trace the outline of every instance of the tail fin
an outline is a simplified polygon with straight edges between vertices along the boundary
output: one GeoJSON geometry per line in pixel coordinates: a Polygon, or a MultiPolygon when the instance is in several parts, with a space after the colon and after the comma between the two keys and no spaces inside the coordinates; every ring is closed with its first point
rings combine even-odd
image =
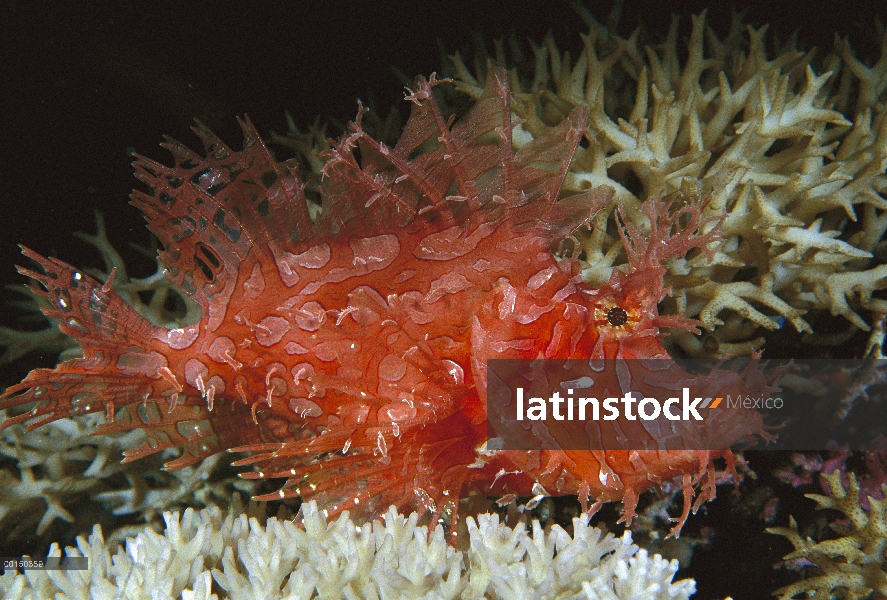
{"type": "Polygon", "coordinates": [[[15,423],[30,421],[29,429],[72,415],[106,411],[109,421],[113,419],[115,408],[142,401],[152,392],[151,380],[167,361],[162,354],[148,349],[154,345],[152,340],[161,330],[139,314],[111,289],[112,275],[104,285],[62,261],[44,257],[22,246],[23,255],[41,265],[43,274],[18,266],[20,273],[38,282],[43,288],[31,287],[32,291],[48,303],[43,313],[57,322],[62,332],[74,339],[83,349],[83,357],[65,362],[52,369],[35,369],[20,383],[9,388],[0,397],[0,408],[14,408],[36,400],[36,405],[31,411],[7,419],[0,427],[5,428],[15,423]]]}

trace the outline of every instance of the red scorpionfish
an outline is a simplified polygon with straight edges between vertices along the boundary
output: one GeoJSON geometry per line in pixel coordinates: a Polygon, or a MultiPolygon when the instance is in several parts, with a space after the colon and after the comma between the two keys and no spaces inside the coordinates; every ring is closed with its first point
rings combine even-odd
{"type": "MultiPolygon", "coordinates": [[[[524,451],[486,450],[486,360],[493,358],[667,358],[659,327],[696,328],[694,320],[658,315],[657,304],[666,294],[663,262],[696,247],[707,253],[717,233],[700,234],[702,203],[682,200],[678,208],[654,199],[642,205],[651,227],[643,232],[623,219],[620,228],[630,265],[597,290],[581,281],[576,255],[556,259],[550,250],[611,202],[614,191],[606,186],[561,198],[562,183],[585,130],[588,109],[576,108],[552,130],[516,150],[507,76],[499,70],[468,114],[455,124],[444,116],[432,92],[440,80],[419,78],[411,94],[412,114],[397,145],[389,148],[363,131],[363,108],[342,139],[328,151],[322,179],[322,212],[312,221],[295,161],[276,162],[249,121],[242,123],[245,149],[235,152],[200,124],[195,129],[206,148],[206,158],[171,140],[164,145],[175,156],[174,168],[138,156],[135,175],[150,188],[131,195],[164,248],[159,254],[169,277],[203,309],[200,322],[181,329],[160,328],[139,315],[110,288],[63,262],[23,250],[44,272],[18,269],[46,289],[37,291],[51,306],[44,312],[82,347],[84,357],[34,371],[4,394],[0,409],[34,403],[34,408],[2,424],[28,422],[30,428],[73,415],[103,411],[107,418],[96,434],[143,428],[149,441],[124,453],[126,462],[176,446],[182,455],[165,466],[175,470],[224,450],[250,454],[234,464],[257,466],[242,477],[286,479],[279,491],[258,498],[315,498],[331,517],[346,509],[354,516],[372,518],[391,505],[454,521],[460,499],[472,491],[490,495],[577,494],[585,507],[622,499],[625,521],[633,516],[639,492],[677,477],[685,496],[675,535],[691,511],[715,494],[714,458],[724,456],[733,475],[733,454],[725,451],[524,451]]],[[[753,416],[724,429],[727,444],[762,427],[753,416]]]]}

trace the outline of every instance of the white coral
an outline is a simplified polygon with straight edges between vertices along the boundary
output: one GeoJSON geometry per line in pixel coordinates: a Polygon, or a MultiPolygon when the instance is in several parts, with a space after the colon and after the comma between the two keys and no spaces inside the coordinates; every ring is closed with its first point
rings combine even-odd
{"type": "MultiPolygon", "coordinates": [[[[147,530],[126,541],[125,548],[108,548],[97,525],[88,539],[78,537],[77,548],[66,549],[66,556],[87,556],[89,570],[7,572],[0,577],[0,595],[11,600],[125,597],[131,599],[180,598],[184,600],[310,598],[501,598],[536,600],[542,598],[585,598],[607,600],[684,600],[696,591],[693,580],[672,581],[679,564],[637,549],[627,532],[620,539],[588,525],[588,516],[574,518],[572,536],[556,524],[547,532],[536,522],[529,533],[522,524],[512,529],[499,522],[497,514],[467,519],[470,540],[466,552],[458,551],[446,542],[443,528],[418,526],[416,513],[406,518],[391,507],[382,520],[359,527],[344,514],[329,524],[313,502],[303,505],[304,530],[290,521],[271,518],[264,523],[244,515],[225,517],[218,508],[164,514],[166,529],[163,535],[147,530]]],[[[57,545],[49,554],[60,555],[57,545]]]]}

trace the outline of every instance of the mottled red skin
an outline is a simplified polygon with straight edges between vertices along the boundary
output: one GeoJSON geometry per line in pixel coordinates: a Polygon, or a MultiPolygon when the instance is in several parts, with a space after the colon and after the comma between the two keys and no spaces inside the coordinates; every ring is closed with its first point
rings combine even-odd
{"type": "MultiPolygon", "coordinates": [[[[245,149],[235,153],[201,125],[195,129],[207,148],[205,159],[169,139],[177,166],[167,167],[140,156],[135,173],[151,190],[131,196],[165,249],[160,254],[171,279],[204,308],[200,323],[172,332],[145,321],[110,289],[62,262],[24,250],[45,272],[21,271],[44,285],[49,315],[83,347],[85,357],[35,372],[6,392],[2,408],[38,401],[34,409],[3,424],[28,421],[31,427],[75,414],[105,410],[109,420],[98,433],[143,427],[151,442],[125,453],[128,461],[174,446],[184,450],[167,468],[178,469],[224,449],[251,453],[237,464],[257,464],[247,478],[287,478],[281,491],[267,496],[316,498],[332,515],[345,510],[371,518],[391,505],[450,515],[470,488],[489,494],[536,494],[579,494],[583,502],[625,500],[625,518],[631,518],[638,493],[680,475],[687,502],[679,526],[687,518],[694,487],[703,487],[695,506],[714,494],[712,457],[730,452],[486,451],[485,366],[487,358],[668,357],[660,341],[660,326],[694,327],[692,320],[658,317],[657,304],[665,295],[663,261],[698,246],[707,252],[715,233],[699,234],[701,205],[650,201],[644,209],[652,224],[648,233],[623,225],[630,266],[597,290],[581,282],[576,257],[555,260],[551,249],[610,202],[613,190],[602,188],[560,199],[563,178],[585,130],[586,110],[578,109],[545,136],[515,151],[508,85],[499,72],[470,113],[452,127],[445,121],[433,96],[434,79],[417,81],[412,115],[397,146],[389,149],[370,138],[361,128],[361,115],[329,153],[324,173],[322,215],[312,224],[294,163],[274,161],[250,124],[244,123],[245,149]],[[605,315],[616,305],[627,311],[628,323],[613,327],[605,315]]],[[[744,434],[761,431],[753,418],[744,425],[744,434]]]]}

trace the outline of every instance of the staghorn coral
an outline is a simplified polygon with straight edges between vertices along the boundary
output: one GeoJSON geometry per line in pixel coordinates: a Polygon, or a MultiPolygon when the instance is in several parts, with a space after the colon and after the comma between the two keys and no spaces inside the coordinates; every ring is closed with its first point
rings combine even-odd
{"type": "Polygon", "coordinates": [[[120,526],[125,520],[111,518],[131,516],[157,526],[162,512],[191,506],[226,505],[233,490],[248,492],[253,488],[250,483],[235,478],[233,472],[224,465],[224,455],[216,455],[198,464],[173,473],[162,469],[162,463],[175,455],[170,453],[144,463],[122,462],[124,449],[145,441],[142,432],[124,432],[106,436],[91,436],[103,419],[97,415],[83,415],[58,421],[36,434],[26,434],[24,426],[13,426],[0,433],[0,467],[0,530],[5,543],[58,531],[49,528],[56,518],[73,523],[93,519],[98,512],[108,513],[107,522],[120,526]]]}
{"type": "MultiPolygon", "coordinates": [[[[711,333],[707,346],[687,332],[675,332],[674,340],[692,355],[739,354],[762,347],[761,329],[779,329],[786,320],[799,332],[813,332],[811,317],[824,310],[847,320],[853,329],[869,330],[871,319],[862,315],[887,312],[887,302],[875,294],[887,286],[887,269],[876,256],[887,228],[887,115],[884,92],[887,87],[887,36],[881,27],[881,56],[873,66],[856,59],[845,38],[838,38],[835,51],[813,65],[813,53],[798,51],[793,40],[768,53],[764,27],[743,32],[738,17],[723,39],[705,25],[705,12],[694,17],[683,61],[676,17],[663,44],[643,45],[639,31],[624,39],[596,21],[584,7],[576,7],[591,30],[583,36],[584,50],[573,61],[568,53],[559,51],[551,34],[540,44],[532,44],[534,59],[509,71],[515,93],[514,112],[525,121],[515,129],[515,140],[527,142],[545,133],[575,106],[589,108],[588,127],[594,139],[578,151],[564,186],[574,192],[606,184],[616,189],[615,202],[627,207],[631,216],[643,200],[677,191],[710,196],[709,215],[726,215],[719,227],[725,239],[713,262],[700,256],[671,260],[667,280],[675,295],[662,307],[666,312],[699,318],[711,333]]],[[[597,216],[595,229],[583,242],[586,282],[599,284],[625,263],[612,209],[597,216]]],[[[459,53],[453,54],[451,74],[462,92],[477,98],[490,65],[510,63],[500,43],[495,58],[469,68],[459,53]]]]}
{"type": "MultiPolygon", "coordinates": [[[[696,590],[693,580],[672,581],[679,564],[637,549],[627,531],[620,539],[588,525],[588,516],[574,518],[571,533],[556,525],[546,531],[535,521],[529,532],[522,523],[511,529],[492,514],[468,519],[469,546],[460,552],[446,544],[443,527],[417,526],[417,514],[406,517],[391,509],[381,519],[358,528],[346,513],[328,524],[314,503],[306,503],[302,510],[304,530],[291,521],[271,517],[266,521],[243,514],[226,516],[217,508],[163,514],[167,526],[163,534],[145,530],[118,547],[106,543],[98,525],[88,538],[80,537],[65,555],[89,557],[89,571],[27,571],[24,575],[9,571],[0,577],[0,593],[10,600],[46,598],[125,597],[135,600],[161,597],[197,600],[225,597],[239,600],[289,598],[586,598],[600,600],[675,600],[688,598],[696,590]]],[[[56,545],[50,555],[61,556],[56,545]]]]}
{"type": "MultiPolygon", "coordinates": [[[[874,591],[881,596],[887,595],[887,558],[884,553],[887,546],[887,501],[868,496],[870,508],[867,512],[860,504],[859,487],[855,475],[851,473],[847,488],[842,482],[840,469],[823,475],[831,490],[831,495],[807,494],[807,497],[815,501],[820,509],[833,509],[842,513],[850,522],[847,527],[833,522],[832,527],[840,537],[817,542],[801,536],[794,518],[790,518],[790,527],[771,528],[766,531],[788,538],[796,550],[785,556],[786,560],[804,559],[818,571],[802,580],[779,589],[774,594],[785,600],[802,597],[859,599],[868,598],[874,591]]],[[[887,494],[887,484],[882,489],[887,494]]]]}

